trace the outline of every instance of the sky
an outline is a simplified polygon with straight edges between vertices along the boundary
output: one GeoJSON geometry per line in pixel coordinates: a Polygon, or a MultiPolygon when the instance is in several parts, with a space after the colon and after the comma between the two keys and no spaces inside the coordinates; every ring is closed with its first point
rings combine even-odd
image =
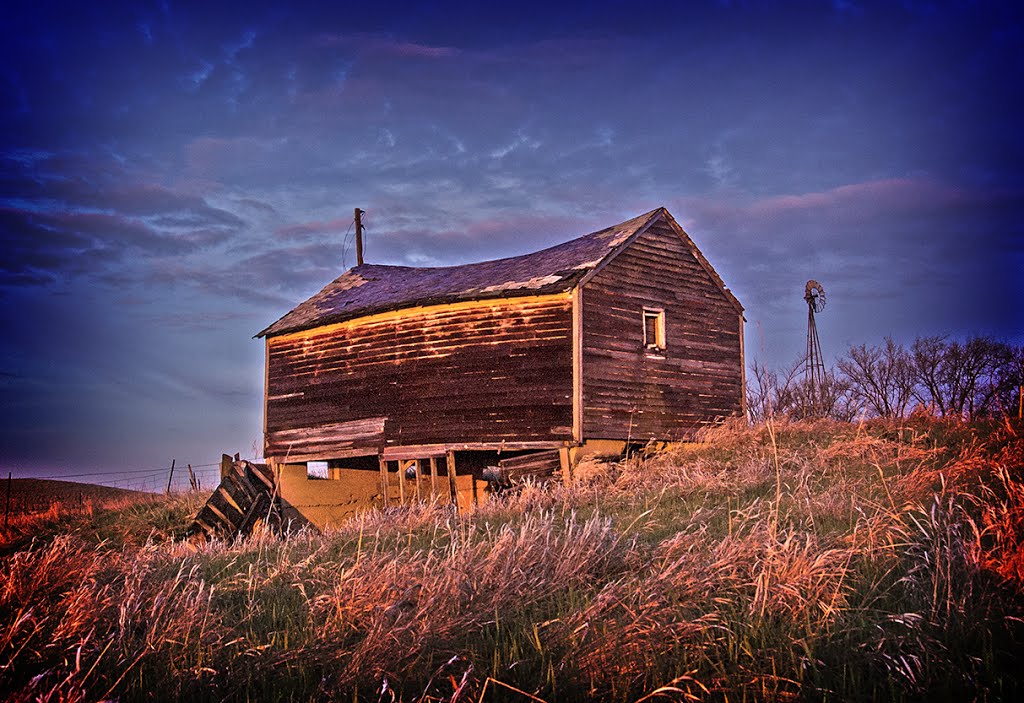
{"type": "Polygon", "coordinates": [[[817,324],[827,361],[854,345],[927,335],[989,335],[1023,343],[1024,139],[1018,107],[1024,80],[1024,10],[1019,2],[735,2],[445,3],[62,3],[10,1],[0,31],[0,471],[159,488],[172,460],[211,472],[222,452],[259,455],[262,429],[263,343],[252,336],[354,264],[352,208],[365,209],[367,262],[403,265],[452,265],[527,253],[666,206],[746,307],[746,356],[779,368],[799,358],[806,338],[805,282],[812,277],[823,284],[829,301],[817,324]]]}

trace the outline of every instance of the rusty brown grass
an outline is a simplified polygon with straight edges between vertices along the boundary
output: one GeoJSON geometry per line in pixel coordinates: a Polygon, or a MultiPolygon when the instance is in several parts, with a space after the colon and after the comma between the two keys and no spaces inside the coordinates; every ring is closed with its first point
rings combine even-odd
{"type": "Polygon", "coordinates": [[[136,523],[137,539],[110,540],[83,528],[27,545],[6,556],[0,587],[0,688],[17,701],[153,700],[380,700],[425,701],[530,700],[844,700],[1003,699],[1020,690],[1014,656],[1019,646],[1024,564],[1024,494],[1018,426],[954,426],[945,421],[917,420],[917,424],[781,423],[772,428],[728,426],[706,432],[700,444],[646,457],[589,466],[572,486],[528,486],[467,516],[456,516],[444,505],[420,505],[366,513],[325,534],[305,530],[283,538],[264,530],[245,541],[193,545],[136,523]]]}

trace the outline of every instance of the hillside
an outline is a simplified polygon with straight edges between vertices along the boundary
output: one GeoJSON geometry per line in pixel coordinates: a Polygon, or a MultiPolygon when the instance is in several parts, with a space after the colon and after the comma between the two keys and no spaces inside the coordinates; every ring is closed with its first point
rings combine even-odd
{"type": "Polygon", "coordinates": [[[6,557],[0,589],[0,687],[21,700],[152,700],[253,700],[457,701],[528,700],[1005,700],[1020,694],[1024,606],[1024,448],[1018,424],[981,425],[916,418],[901,424],[874,422],[858,425],[824,422],[718,429],[701,446],[612,464],[587,463],[572,487],[527,488],[460,519],[440,505],[372,512],[328,534],[259,535],[245,542],[196,546],[174,540],[173,516],[185,515],[187,497],[176,498],[159,509],[112,511],[120,539],[84,524],[6,557]]]}
{"type": "MultiPolygon", "coordinates": [[[[154,538],[169,538],[184,531],[183,521],[199,500],[199,494],[168,499],[164,495],[76,482],[44,479],[12,479],[10,513],[6,521],[0,523],[0,559],[32,544],[47,543],[59,535],[74,535],[92,541],[106,540],[113,546],[137,545],[154,538]]],[[[0,486],[0,506],[5,506],[7,485],[5,480],[0,486]]]]}
{"type": "MultiPolygon", "coordinates": [[[[16,478],[11,481],[11,497],[12,513],[35,512],[48,509],[51,504],[56,502],[68,507],[91,502],[95,504],[110,503],[122,500],[143,498],[151,495],[142,492],[93,484],[59,480],[23,478],[16,478]]],[[[0,486],[0,496],[6,497],[7,483],[5,480],[0,486]]]]}

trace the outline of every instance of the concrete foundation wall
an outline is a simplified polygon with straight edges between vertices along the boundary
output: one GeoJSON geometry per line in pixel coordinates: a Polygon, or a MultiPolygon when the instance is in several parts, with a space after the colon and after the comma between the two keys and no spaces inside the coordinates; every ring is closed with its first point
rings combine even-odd
{"type": "MultiPolygon", "coordinates": [[[[337,526],[345,520],[373,507],[384,507],[381,489],[381,477],[379,471],[334,468],[329,469],[329,479],[309,479],[305,464],[278,464],[282,520],[300,524],[309,523],[320,529],[337,526]]],[[[405,480],[404,495],[406,503],[435,500],[442,505],[451,502],[448,476],[437,476],[437,494],[432,493],[429,475],[405,480]],[[416,492],[417,481],[419,485],[419,499],[416,492]]],[[[487,499],[487,482],[473,479],[470,475],[456,476],[456,488],[460,513],[472,511],[476,504],[487,499]],[[474,483],[476,492],[474,501],[474,483]]],[[[402,503],[397,471],[390,471],[388,475],[388,506],[396,506],[402,503]]]]}

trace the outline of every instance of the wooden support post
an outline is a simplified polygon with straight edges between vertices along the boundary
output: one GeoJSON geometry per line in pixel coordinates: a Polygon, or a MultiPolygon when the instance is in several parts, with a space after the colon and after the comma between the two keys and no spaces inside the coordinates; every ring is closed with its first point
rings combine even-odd
{"type": "Polygon", "coordinates": [[[363,251],[363,230],[361,217],[364,212],[358,208],[354,208],[355,239],[356,243],[356,250],[357,266],[361,266],[364,264],[363,251]]]}
{"type": "Polygon", "coordinates": [[[456,479],[455,451],[448,451],[446,455],[446,465],[449,482],[450,497],[457,513],[459,512],[458,503],[458,497],[456,479]]]}
{"type": "Polygon", "coordinates": [[[382,501],[383,507],[387,507],[389,502],[388,493],[389,486],[388,485],[387,462],[381,454],[379,458],[380,465],[381,481],[382,501]]]}
{"type": "Polygon", "coordinates": [[[430,457],[429,460],[431,487],[431,491],[432,499],[437,493],[437,461],[436,457],[430,457]]]}
{"type": "Polygon", "coordinates": [[[569,447],[559,448],[559,456],[561,472],[564,485],[568,487],[572,482],[570,452],[569,447]]]}
{"type": "Polygon", "coordinates": [[[421,482],[423,461],[420,459],[415,459],[412,463],[415,467],[415,496],[417,501],[421,501],[421,482]]]}
{"type": "Polygon", "coordinates": [[[176,461],[177,460],[173,459],[170,468],[166,492],[168,495],[170,492],[172,479],[176,461]]]}
{"type": "Polygon", "coordinates": [[[582,287],[578,285],[571,293],[572,304],[572,434],[574,442],[581,443],[583,439],[583,381],[582,360],[583,356],[582,347],[582,310],[583,300],[582,287]]]}
{"type": "Polygon", "coordinates": [[[403,459],[396,462],[398,471],[399,493],[400,504],[404,504],[406,500],[405,496],[406,492],[405,487],[406,483],[405,472],[405,465],[406,463],[403,459]]]}
{"type": "Polygon", "coordinates": [[[198,491],[198,484],[196,476],[192,468],[190,463],[188,463],[187,467],[189,475],[190,487],[193,492],[198,491]]]}

